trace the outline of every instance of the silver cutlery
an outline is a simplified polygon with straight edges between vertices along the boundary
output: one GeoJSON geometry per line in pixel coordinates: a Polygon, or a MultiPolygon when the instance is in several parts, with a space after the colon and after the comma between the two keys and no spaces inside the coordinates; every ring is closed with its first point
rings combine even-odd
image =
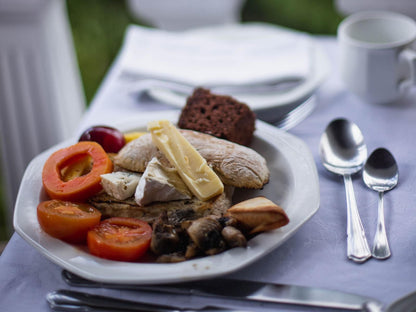
{"type": "Polygon", "coordinates": [[[206,306],[201,308],[183,309],[165,305],[120,299],[106,296],[95,295],[71,290],[58,290],[47,293],[46,300],[53,311],[82,311],[84,312],[97,310],[112,311],[128,311],[151,312],[195,312],[204,311],[227,312],[245,312],[242,310],[225,308],[214,306],[206,306]]]}
{"type": "Polygon", "coordinates": [[[274,125],[279,128],[286,131],[296,126],[308,116],[312,113],[316,105],[316,96],[312,95],[303,102],[283,115],[279,116],[279,121],[275,122],[274,125]]]}
{"type": "Polygon", "coordinates": [[[177,284],[155,285],[144,285],[122,284],[106,283],[96,282],[85,279],[67,271],[62,271],[63,280],[69,285],[74,287],[105,288],[132,290],[160,293],[201,296],[203,297],[224,298],[244,300],[258,302],[267,302],[298,305],[314,307],[334,308],[360,311],[365,303],[371,302],[377,305],[381,305],[377,300],[363,296],[334,290],[311,287],[280,284],[256,282],[252,281],[224,279],[206,280],[202,281],[177,284]]]}
{"type": "Polygon", "coordinates": [[[386,233],[384,215],[384,205],[383,196],[385,191],[389,191],[397,185],[398,181],[398,166],[392,154],[386,148],[378,148],[370,155],[364,166],[363,175],[363,179],[366,185],[371,189],[377,191],[379,195],[378,206],[378,211],[377,226],[372,252],[373,257],[380,259],[386,259],[390,257],[391,253],[386,233]]]}
{"type": "Polygon", "coordinates": [[[361,170],[367,157],[367,148],[362,134],[357,125],[345,119],[336,119],[329,124],[321,137],[320,144],[320,155],[324,167],[329,171],[344,177],[344,181],[346,193],[347,205],[347,254],[348,258],[356,262],[360,263],[365,261],[371,257],[371,253],[366,238],[365,232],[360,218],[354,193],[351,175],[356,173],[361,170]]]}

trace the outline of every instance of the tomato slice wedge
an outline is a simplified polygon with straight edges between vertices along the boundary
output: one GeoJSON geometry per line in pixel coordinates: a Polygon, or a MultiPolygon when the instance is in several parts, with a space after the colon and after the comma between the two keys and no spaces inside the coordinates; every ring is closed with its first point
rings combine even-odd
{"type": "Polygon", "coordinates": [[[37,215],[38,221],[41,227],[45,232],[54,237],[70,243],[82,243],[86,241],[88,231],[99,223],[101,218],[101,213],[96,208],[84,203],[76,203],[58,200],[49,200],[40,203],[37,208],[37,215]]]}
{"type": "Polygon", "coordinates": [[[112,161],[102,147],[98,143],[94,142],[85,141],[59,150],[52,154],[45,163],[42,174],[42,181],[45,189],[50,198],[54,199],[75,201],[76,202],[83,201],[102,190],[101,181],[101,175],[112,171],[113,167],[112,161]],[[91,170],[86,174],[74,178],[66,181],[62,175],[62,170],[69,165],[73,165],[74,161],[81,161],[86,156],[90,156],[93,162],[91,170]]]}
{"type": "Polygon", "coordinates": [[[152,234],[152,229],[150,225],[144,221],[132,218],[114,217],[105,220],[88,232],[87,238],[87,242],[90,253],[96,256],[110,260],[123,261],[129,261],[129,262],[137,260],[145,254],[149,248],[152,234]]]}

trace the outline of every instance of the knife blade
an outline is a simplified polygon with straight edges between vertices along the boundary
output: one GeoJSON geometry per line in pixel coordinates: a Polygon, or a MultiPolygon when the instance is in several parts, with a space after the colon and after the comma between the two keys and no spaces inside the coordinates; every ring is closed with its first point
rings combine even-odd
{"type": "Polygon", "coordinates": [[[252,301],[278,303],[338,309],[343,309],[359,311],[363,309],[364,304],[370,302],[381,305],[381,303],[372,298],[355,294],[343,292],[335,290],[304,286],[259,282],[243,280],[225,279],[206,280],[195,282],[189,282],[177,284],[149,285],[140,285],[107,283],[97,282],[85,279],[68,271],[64,270],[62,274],[63,279],[68,285],[76,287],[105,288],[136,290],[151,292],[212,297],[228,298],[252,301]]]}

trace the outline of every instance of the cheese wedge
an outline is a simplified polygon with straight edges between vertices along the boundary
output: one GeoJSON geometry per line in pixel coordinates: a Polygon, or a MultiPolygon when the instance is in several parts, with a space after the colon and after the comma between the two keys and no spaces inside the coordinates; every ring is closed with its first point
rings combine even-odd
{"type": "Polygon", "coordinates": [[[188,141],[184,137],[170,121],[166,120],[153,121],[148,123],[148,129],[151,133],[153,142],[165,156],[173,166],[177,169],[179,174],[192,193],[199,199],[204,201],[222,193],[224,189],[223,183],[215,173],[208,165],[206,161],[188,141]]]}
{"type": "Polygon", "coordinates": [[[137,173],[125,172],[120,171],[101,175],[101,184],[105,192],[115,198],[119,200],[123,200],[129,198],[134,194],[141,177],[141,174],[137,173]]]}

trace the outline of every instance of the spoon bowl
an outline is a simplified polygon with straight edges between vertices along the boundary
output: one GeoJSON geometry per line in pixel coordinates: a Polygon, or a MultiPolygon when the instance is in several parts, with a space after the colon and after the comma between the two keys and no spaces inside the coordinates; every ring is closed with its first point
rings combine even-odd
{"type": "Polygon", "coordinates": [[[383,192],[388,191],[392,189],[397,185],[398,181],[398,167],[396,162],[393,156],[387,149],[383,148],[378,148],[371,154],[365,164],[363,174],[363,179],[366,185],[370,188],[374,190],[379,192],[383,192]]]}
{"type": "Polygon", "coordinates": [[[371,254],[359,214],[354,193],[351,175],[361,170],[367,157],[367,148],[362,134],[357,125],[345,119],[334,119],[327,127],[320,140],[320,155],[324,167],[329,171],[344,177],[344,182],[346,191],[347,207],[347,254],[348,258],[356,262],[363,262],[370,258],[371,254]]]}
{"type": "Polygon", "coordinates": [[[321,138],[320,145],[320,154],[324,167],[331,172],[338,174],[338,175],[353,174],[361,170],[367,157],[367,148],[362,134],[357,125],[345,119],[336,119],[329,124],[326,129],[321,138]]]}
{"type": "Polygon", "coordinates": [[[392,154],[386,148],[378,148],[371,154],[365,164],[363,174],[363,179],[366,185],[379,193],[378,210],[377,227],[372,252],[373,257],[380,259],[386,259],[390,257],[391,253],[386,233],[384,217],[384,192],[390,190],[396,186],[398,182],[398,166],[392,154]]]}

